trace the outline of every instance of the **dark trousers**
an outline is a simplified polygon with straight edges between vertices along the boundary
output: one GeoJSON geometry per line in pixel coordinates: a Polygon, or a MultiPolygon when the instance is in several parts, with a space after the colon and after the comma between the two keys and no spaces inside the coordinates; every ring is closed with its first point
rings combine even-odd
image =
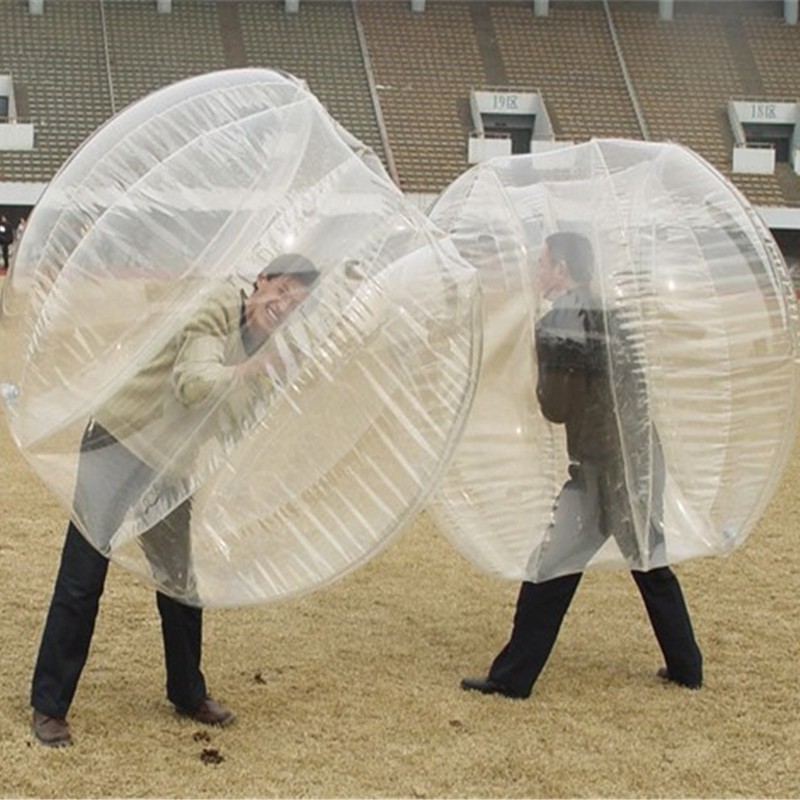
{"type": "MultiPolygon", "coordinates": [[[[529,695],[552,650],[563,620],[582,577],[581,572],[538,583],[523,582],[519,593],[511,637],[492,664],[489,677],[524,697],[529,695]]],[[[702,679],[702,655],[694,637],[689,615],[680,585],[675,575],[669,567],[662,567],[647,572],[631,571],[640,592],[671,678],[689,684],[698,684],[702,679]]]]}
{"type": "MultiPolygon", "coordinates": [[[[55,587],[44,629],[32,682],[31,703],[34,708],[50,717],[65,718],[69,709],[82,671],[87,659],[108,568],[108,560],[87,541],[74,524],[69,523],[55,587]]],[[[181,603],[158,591],[155,597],[160,615],[165,655],[167,697],[175,706],[193,711],[206,696],[205,679],[200,669],[202,634],[202,609],[181,603]]],[[[107,446],[114,456],[125,455],[123,446],[98,426],[91,426],[84,438],[83,447],[87,454],[107,446]]],[[[157,556],[158,551],[144,533],[142,542],[155,573],[171,562],[157,556]]],[[[185,533],[188,538],[188,505],[177,508],[174,517],[181,520],[180,527],[187,526],[185,533]]],[[[79,487],[83,474],[79,465],[79,487]]],[[[186,566],[180,580],[185,580],[186,566]]]]}

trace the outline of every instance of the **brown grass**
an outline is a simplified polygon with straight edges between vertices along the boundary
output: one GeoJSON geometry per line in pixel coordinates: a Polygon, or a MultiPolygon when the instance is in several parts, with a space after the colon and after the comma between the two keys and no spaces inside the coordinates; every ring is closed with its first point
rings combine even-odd
{"type": "Polygon", "coordinates": [[[800,694],[798,690],[798,479],[800,447],[796,448],[778,493],[746,547],[727,559],[693,562],[678,568],[706,660],[706,687],[699,693],[663,685],[653,675],[661,659],[632,580],[624,574],[588,574],[567,617],[558,645],[530,700],[522,702],[466,694],[457,687],[461,675],[482,673],[508,633],[517,586],[478,574],[438,533],[425,513],[374,561],[330,587],[300,599],[265,607],[207,612],[205,670],[213,693],[237,711],[238,720],[230,729],[201,731],[196,724],[176,718],[164,697],[160,636],[152,592],[112,565],[91,654],[70,716],[76,745],[56,752],[37,745],[29,732],[29,680],[62,541],[65,516],[19,457],[3,424],[0,434],[0,520],[0,577],[3,629],[0,653],[0,794],[4,797],[496,797],[800,797],[800,694]]]}

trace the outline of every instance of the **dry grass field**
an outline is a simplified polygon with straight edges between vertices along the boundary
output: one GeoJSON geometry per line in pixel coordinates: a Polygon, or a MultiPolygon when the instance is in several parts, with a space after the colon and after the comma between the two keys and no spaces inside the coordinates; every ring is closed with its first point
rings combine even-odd
{"type": "Polygon", "coordinates": [[[236,710],[239,720],[226,730],[205,729],[175,716],[164,697],[160,634],[152,592],[112,565],[91,654],[70,716],[76,745],[52,751],[36,744],[29,731],[28,684],[62,542],[65,517],[17,453],[3,423],[0,433],[0,599],[3,630],[0,658],[0,796],[17,798],[500,797],[800,797],[799,505],[800,446],[795,451],[777,495],[744,548],[725,560],[697,561],[678,567],[705,657],[707,686],[697,693],[662,684],[654,675],[660,656],[632,580],[625,574],[589,574],[579,591],[552,658],[529,701],[514,701],[460,692],[462,675],[482,673],[508,633],[517,587],[477,573],[438,532],[425,514],[369,564],[322,591],[272,606],[206,612],[205,671],[213,694],[236,710]]]}

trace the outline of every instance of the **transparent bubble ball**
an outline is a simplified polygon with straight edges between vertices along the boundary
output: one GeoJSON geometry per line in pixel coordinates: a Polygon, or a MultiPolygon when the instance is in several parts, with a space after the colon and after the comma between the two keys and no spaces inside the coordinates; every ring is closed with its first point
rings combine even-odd
{"type": "Polygon", "coordinates": [[[798,403],[798,313],[790,276],[770,232],[742,194],[698,155],[678,145],[616,140],[598,140],[537,153],[494,159],[469,169],[442,194],[429,214],[482,276],[484,345],[475,400],[452,462],[429,507],[439,526],[462,553],[484,571],[511,579],[537,581],[594,568],[647,570],[693,558],[728,554],[744,542],[772,496],[793,443],[798,403]],[[614,459],[567,441],[567,424],[537,401],[540,374],[550,375],[551,351],[536,346],[554,311],[569,318],[572,312],[543,295],[545,239],[559,230],[580,234],[590,243],[595,259],[590,290],[606,327],[593,352],[603,365],[603,387],[596,379],[580,398],[590,439],[605,425],[614,459]],[[606,398],[604,415],[597,414],[599,396],[606,398]]]}
{"type": "Polygon", "coordinates": [[[422,507],[452,452],[471,398],[480,347],[477,275],[442,234],[394,185],[373,153],[334,121],[300,79],[265,69],[242,69],[197,76],[157,91],[118,114],[84,143],[53,178],[31,215],[2,294],[2,393],[11,434],[22,453],[95,548],[163,591],[192,605],[227,606],[275,601],[321,586],[374,555],[422,507]],[[291,275],[299,262],[312,264],[320,274],[300,303],[254,352],[243,354],[245,305],[263,271],[280,262],[291,275]],[[263,359],[263,371],[244,380],[234,368],[249,358],[263,359]],[[204,393],[183,391],[202,382],[204,393]]]}

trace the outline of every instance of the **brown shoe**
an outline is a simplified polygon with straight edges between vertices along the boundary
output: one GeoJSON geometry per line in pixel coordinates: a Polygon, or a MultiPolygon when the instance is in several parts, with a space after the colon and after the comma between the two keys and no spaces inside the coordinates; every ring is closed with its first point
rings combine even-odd
{"type": "Polygon", "coordinates": [[[34,709],[32,717],[31,728],[32,731],[41,744],[52,747],[64,747],[72,744],[72,740],[69,726],[66,720],[48,716],[34,709]]]}
{"type": "Polygon", "coordinates": [[[224,727],[232,723],[235,719],[235,715],[212,698],[208,697],[193,711],[191,711],[177,707],[176,710],[179,715],[188,717],[200,723],[213,726],[224,727]]]}

